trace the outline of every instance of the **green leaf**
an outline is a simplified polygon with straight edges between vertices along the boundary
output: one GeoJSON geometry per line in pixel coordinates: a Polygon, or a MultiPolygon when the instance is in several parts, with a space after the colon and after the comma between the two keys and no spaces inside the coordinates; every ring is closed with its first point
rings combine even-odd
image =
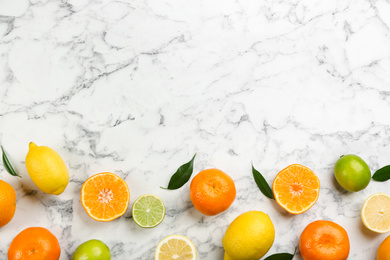
{"type": "Polygon", "coordinates": [[[292,260],[296,252],[297,248],[295,248],[295,250],[293,254],[285,253],[280,253],[269,256],[263,260],[292,260]]]}
{"type": "Polygon", "coordinates": [[[390,178],[390,165],[383,167],[376,171],[372,177],[375,181],[383,182],[389,180],[390,178]]]}
{"type": "Polygon", "coordinates": [[[12,165],[8,159],[6,154],[3,148],[3,146],[1,146],[2,154],[2,160],[4,167],[8,173],[12,175],[13,176],[21,177],[14,169],[12,165]]]}
{"type": "Polygon", "coordinates": [[[163,189],[173,190],[177,189],[181,187],[186,183],[187,183],[191,176],[193,171],[193,165],[196,154],[195,154],[189,162],[179,167],[177,171],[173,174],[170,180],[167,188],[159,187],[163,189]]]}
{"type": "Polygon", "coordinates": [[[272,190],[265,179],[261,174],[261,173],[254,168],[253,163],[252,166],[252,170],[253,176],[257,185],[262,193],[267,197],[271,199],[275,199],[274,198],[272,190]]]}

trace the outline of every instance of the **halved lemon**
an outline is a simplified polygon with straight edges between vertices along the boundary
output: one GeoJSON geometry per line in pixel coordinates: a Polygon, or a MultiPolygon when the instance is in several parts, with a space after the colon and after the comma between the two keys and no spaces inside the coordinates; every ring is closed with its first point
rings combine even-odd
{"type": "Polygon", "coordinates": [[[169,260],[173,259],[190,260],[197,260],[197,255],[196,250],[194,244],[187,238],[183,236],[179,235],[171,235],[161,240],[156,248],[155,255],[155,260],[169,260]]]}
{"type": "Polygon", "coordinates": [[[367,198],[367,199],[363,205],[361,212],[361,218],[363,223],[366,227],[372,231],[379,233],[385,233],[390,231],[390,195],[385,193],[375,193],[367,198]]]}
{"type": "Polygon", "coordinates": [[[311,208],[316,202],[319,196],[320,186],[320,181],[314,172],[305,166],[297,164],[292,164],[278,173],[274,180],[272,188],[275,199],[278,204],[287,211],[292,214],[300,214],[311,208]]]}

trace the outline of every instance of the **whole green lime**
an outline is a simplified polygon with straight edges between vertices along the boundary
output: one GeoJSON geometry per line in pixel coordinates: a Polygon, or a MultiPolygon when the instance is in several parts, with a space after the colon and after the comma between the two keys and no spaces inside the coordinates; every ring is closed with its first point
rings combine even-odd
{"type": "Polygon", "coordinates": [[[371,172],[368,166],[365,161],[356,155],[349,154],[340,157],[337,161],[335,165],[334,170],[335,177],[337,181],[342,187],[348,191],[354,192],[359,191],[367,187],[370,182],[371,178],[371,172]]]}
{"type": "Polygon", "coordinates": [[[109,247],[104,243],[99,240],[93,239],[85,242],[79,245],[75,251],[72,257],[72,260],[111,260],[111,255],[109,247]]]}

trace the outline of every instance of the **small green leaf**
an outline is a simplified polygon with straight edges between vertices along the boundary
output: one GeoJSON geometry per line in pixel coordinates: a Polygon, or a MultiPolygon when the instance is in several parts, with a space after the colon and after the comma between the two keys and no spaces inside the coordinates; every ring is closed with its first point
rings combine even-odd
{"type": "Polygon", "coordinates": [[[193,171],[193,165],[196,154],[195,154],[191,160],[187,163],[182,165],[178,169],[172,176],[170,180],[167,188],[159,187],[163,189],[173,190],[177,189],[181,187],[186,183],[187,183],[191,176],[193,171]]]}
{"type": "Polygon", "coordinates": [[[295,248],[295,250],[293,254],[285,253],[280,253],[269,256],[263,260],[292,260],[296,252],[297,248],[295,248]]]}
{"type": "Polygon", "coordinates": [[[253,176],[257,185],[262,193],[267,197],[271,199],[275,199],[274,198],[272,190],[265,179],[261,174],[261,173],[254,168],[253,163],[252,166],[252,170],[253,176]]]}
{"type": "Polygon", "coordinates": [[[1,146],[2,154],[2,160],[4,167],[8,173],[12,175],[13,176],[21,177],[14,169],[12,165],[8,159],[5,152],[3,148],[3,146],[1,146]]]}
{"type": "Polygon", "coordinates": [[[375,181],[383,182],[389,180],[390,178],[390,165],[383,167],[377,170],[372,177],[375,181]]]}

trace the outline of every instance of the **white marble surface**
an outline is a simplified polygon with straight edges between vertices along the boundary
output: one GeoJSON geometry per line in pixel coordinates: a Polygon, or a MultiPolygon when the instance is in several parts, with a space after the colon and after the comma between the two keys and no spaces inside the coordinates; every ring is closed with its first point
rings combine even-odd
{"type": "MultiPolygon", "coordinates": [[[[103,240],[110,247],[114,260],[153,259],[154,249],[160,239],[173,233],[185,235],[193,241],[199,253],[198,259],[217,260],[223,258],[222,237],[229,223],[239,214],[249,210],[261,210],[269,215],[276,227],[275,243],[267,255],[280,252],[292,252],[304,227],[312,221],[319,219],[333,220],[347,229],[351,242],[350,259],[375,260],[376,248],[388,234],[376,235],[365,229],[360,220],[360,209],[366,197],[378,191],[389,192],[389,183],[372,182],[364,191],[348,194],[338,186],[333,177],[333,165],[340,155],[353,152],[365,159],[373,171],[390,163],[390,0],[277,0],[244,1],[220,0],[171,1],[81,0],[0,0],[0,142],[6,149],[12,162],[23,178],[12,178],[1,165],[0,178],[12,184],[17,193],[17,207],[14,219],[0,230],[0,259],[5,259],[9,244],[17,233],[30,226],[42,226],[48,228],[58,237],[62,250],[61,260],[68,260],[80,242],[94,238],[103,240]],[[130,187],[131,203],[142,194],[153,193],[163,198],[167,208],[166,218],[159,227],[149,230],[141,229],[130,219],[130,210],[120,219],[107,223],[96,222],[87,215],[80,203],[80,187],[87,177],[102,171],[111,171],[124,178],[130,187]],[[198,154],[195,162],[194,175],[203,169],[214,167],[223,170],[235,180],[238,197],[227,212],[214,217],[205,217],[194,209],[189,198],[189,183],[177,191],[164,191],[158,187],[167,184],[171,175],[179,165],[188,161],[194,153],[198,154]],[[293,217],[261,194],[251,175],[251,160],[271,184],[277,172],[293,162],[305,165],[317,173],[322,183],[319,201],[306,213],[293,217]],[[38,190],[27,174],[24,163],[30,141],[49,146],[58,151],[68,166],[71,179],[66,191],[59,196],[47,195],[38,190]]],[[[298,252],[294,259],[302,259],[298,252]]]]}

